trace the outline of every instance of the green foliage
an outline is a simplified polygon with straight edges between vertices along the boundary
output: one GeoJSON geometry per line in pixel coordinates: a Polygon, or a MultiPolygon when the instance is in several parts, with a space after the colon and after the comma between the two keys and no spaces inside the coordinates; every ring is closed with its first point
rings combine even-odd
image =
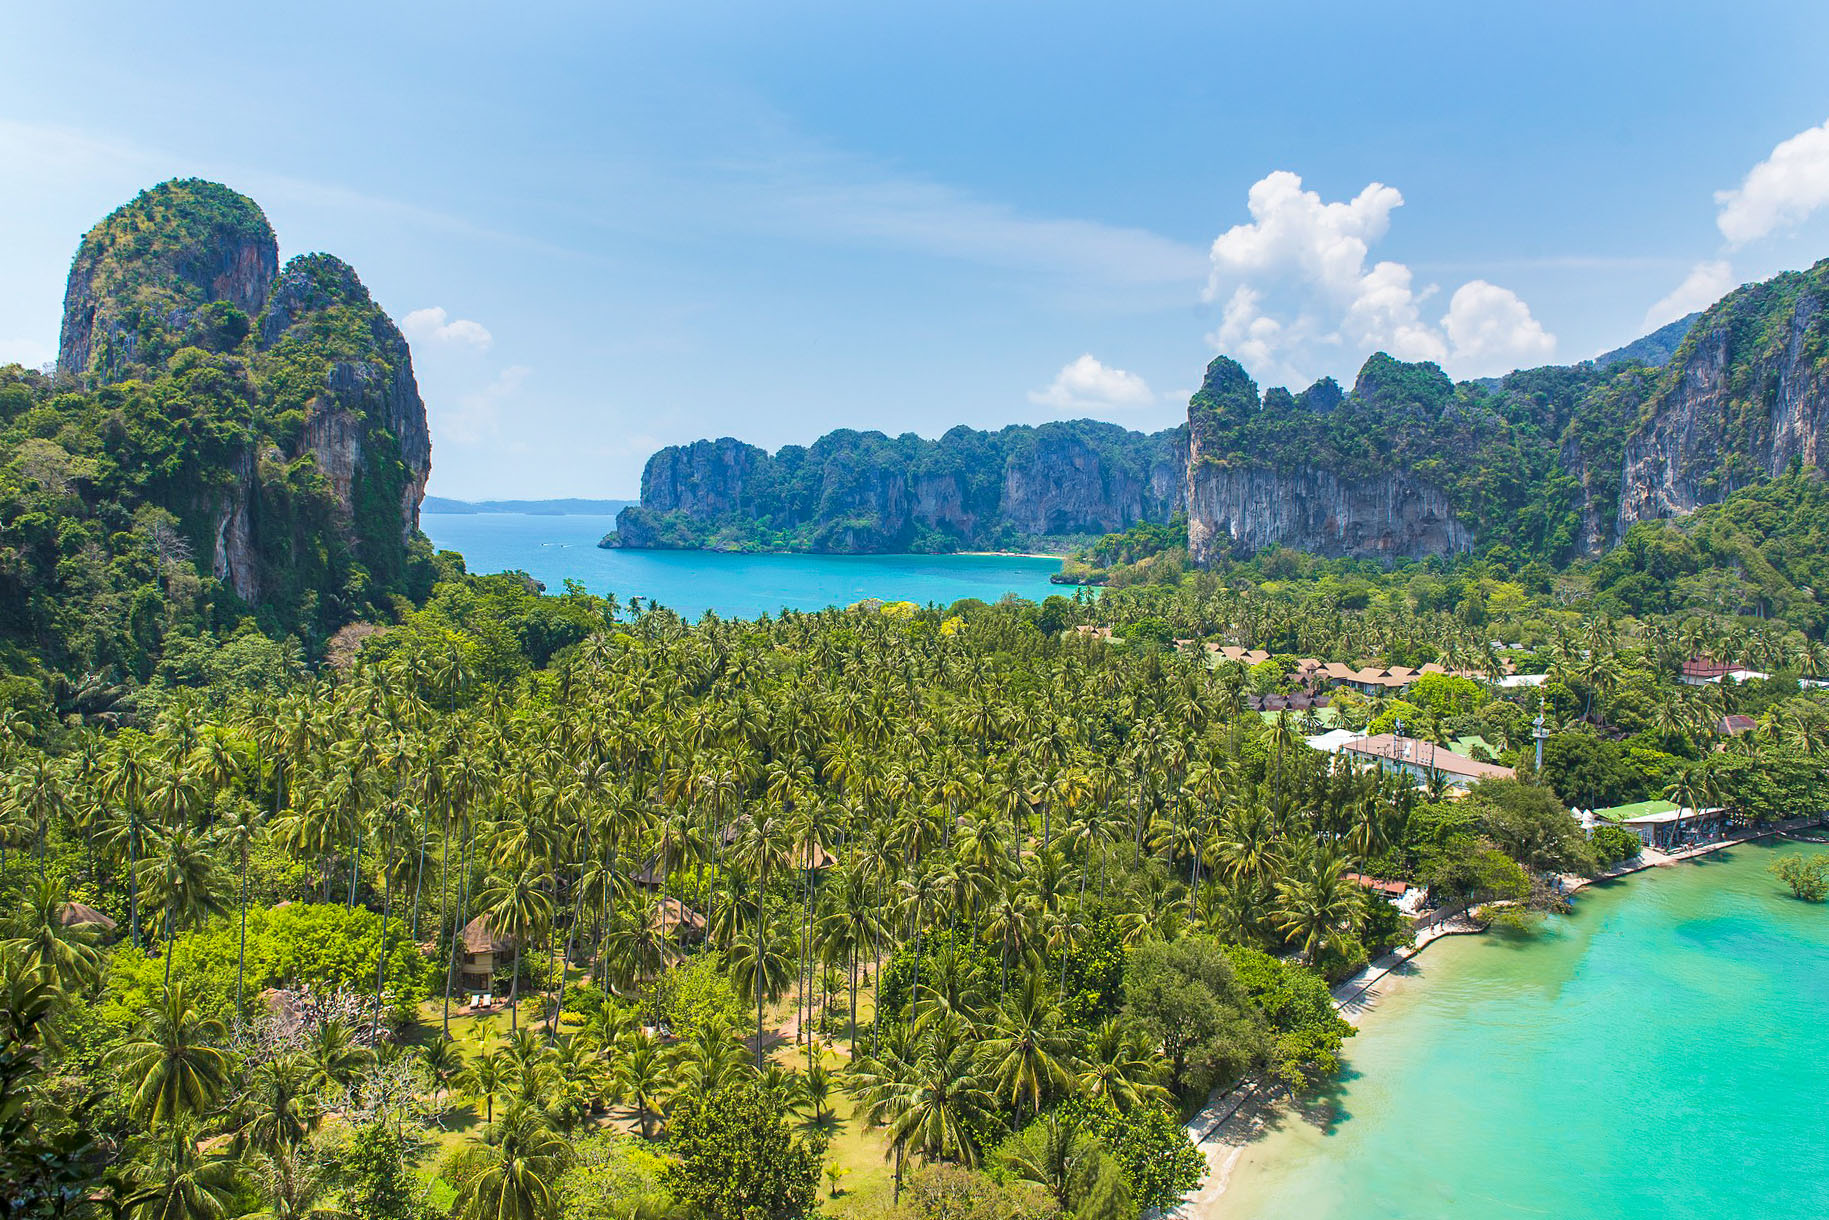
{"type": "Polygon", "coordinates": [[[1259,949],[1243,946],[1227,946],[1225,952],[1239,986],[1268,1023],[1267,1072],[1297,1094],[1334,1075],[1339,1070],[1339,1053],[1344,1039],[1354,1033],[1353,1027],[1337,1015],[1327,983],[1318,974],[1294,961],[1275,958],[1259,949]]]}
{"type": "Polygon", "coordinates": [[[709,1220],[798,1220],[816,1210],[823,1144],[794,1136],[786,1127],[784,1110],[778,1096],[757,1084],[746,1083],[722,1088],[708,1095],[692,1094],[681,1098],[669,1122],[671,1145],[679,1159],[662,1173],[663,1184],[680,1202],[709,1220]]]}
{"type": "Polygon", "coordinates": [[[717,952],[698,954],[656,978],[643,991],[643,1009],[651,1022],[666,1026],[675,1037],[688,1040],[707,1030],[736,1030],[744,1027],[745,1007],[732,986],[717,952]]]}
{"type": "Polygon", "coordinates": [[[1595,829],[1591,836],[1591,845],[1599,867],[1606,868],[1639,855],[1643,847],[1638,836],[1619,827],[1603,825],[1595,829]]]}
{"type": "Polygon", "coordinates": [[[419,1185],[411,1166],[420,1151],[400,1128],[375,1119],[354,1127],[331,1155],[332,1171],[342,1189],[346,1209],[365,1220],[419,1220],[422,1213],[418,1205],[419,1185]]]}
{"type": "Polygon", "coordinates": [[[1170,1067],[1171,1087],[1185,1096],[1202,1095],[1216,1080],[1233,1078],[1262,1054],[1262,1035],[1225,953],[1216,941],[1190,936],[1167,944],[1146,943],[1133,950],[1125,968],[1125,1017],[1162,1048],[1170,1067]]]}
{"type": "Polygon", "coordinates": [[[908,1176],[904,1204],[923,1220],[1047,1220],[1059,1214],[1059,1207],[1041,1185],[1020,1180],[1001,1181],[990,1175],[943,1162],[923,1165],[908,1176]]]}
{"type": "Polygon", "coordinates": [[[1159,1104],[1139,1104],[1122,1113],[1107,1099],[1075,1099],[1061,1106],[1062,1117],[1095,1134],[1125,1175],[1131,1200],[1140,1211],[1168,1211],[1201,1182],[1206,1170],[1205,1160],[1174,1113],[1159,1104]]]}
{"type": "Polygon", "coordinates": [[[560,1220],[675,1220],[685,1214],[660,1182],[668,1160],[641,1140],[618,1134],[594,1133],[573,1140],[570,1163],[555,1185],[560,1220]]]}
{"type": "Polygon", "coordinates": [[[1774,860],[1770,866],[1771,873],[1787,886],[1795,897],[1805,902],[1820,903],[1829,897],[1829,854],[1789,854],[1774,860]]]}

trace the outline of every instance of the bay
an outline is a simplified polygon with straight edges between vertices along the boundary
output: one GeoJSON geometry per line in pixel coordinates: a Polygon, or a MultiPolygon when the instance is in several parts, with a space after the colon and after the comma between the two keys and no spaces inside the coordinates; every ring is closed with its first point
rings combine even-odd
{"type": "Polygon", "coordinates": [[[1821,1051],[1829,1017],[1829,909],[1793,900],[1766,868],[1777,853],[1824,849],[1788,843],[1748,845],[1691,863],[1636,875],[1584,891],[1572,913],[1535,934],[1448,938],[1430,947],[1348,1043],[1347,1068],[1337,1088],[1244,1151],[1224,1192],[1202,1220],[1363,1217],[1474,1218],[1521,1216],[1643,1218],[1829,1217],[1828,1060],[1821,1051]]]}
{"type": "Polygon", "coordinates": [[[1073,590],[1048,582],[1061,565],[1059,559],[993,555],[879,555],[857,556],[614,550],[599,549],[597,542],[614,528],[614,517],[593,515],[488,514],[424,514],[421,527],[437,547],[462,552],[470,572],[524,571],[556,593],[571,578],[593,593],[654,600],[693,620],[709,609],[724,617],[754,617],[787,609],[814,610],[871,598],[945,604],[970,596],[993,602],[1008,593],[1035,600],[1073,590]]]}

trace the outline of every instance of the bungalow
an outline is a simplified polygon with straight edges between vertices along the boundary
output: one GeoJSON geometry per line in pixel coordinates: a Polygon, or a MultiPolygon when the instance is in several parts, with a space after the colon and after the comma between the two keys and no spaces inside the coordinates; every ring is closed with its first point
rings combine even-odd
{"type": "Polygon", "coordinates": [[[58,911],[58,921],[62,927],[88,927],[94,929],[104,938],[112,935],[118,928],[117,922],[106,914],[84,904],[76,902],[65,902],[58,911]]]}
{"type": "Polygon", "coordinates": [[[696,941],[703,938],[708,926],[706,918],[676,898],[669,896],[661,900],[650,919],[649,927],[664,939],[673,939],[677,935],[682,939],[696,941]]]}
{"type": "Polygon", "coordinates": [[[1716,720],[1713,726],[1714,731],[1718,734],[1729,736],[1737,736],[1758,729],[1758,721],[1752,717],[1744,714],[1728,714],[1716,720]]]}
{"type": "Polygon", "coordinates": [[[1718,662],[1702,657],[1693,657],[1682,662],[1678,677],[1679,683],[1687,685],[1701,685],[1719,682],[1722,677],[1734,671],[1737,667],[1730,664],[1718,662]]]}
{"type": "Polygon", "coordinates": [[[462,934],[463,945],[459,981],[464,992],[487,992],[491,990],[498,956],[512,954],[515,944],[513,937],[498,933],[492,928],[486,917],[479,915],[464,928],[462,934]]]}
{"type": "Polygon", "coordinates": [[[1340,749],[1341,754],[1358,761],[1378,764],[1382,769],[1408,774],[1424,784],[1435,774],[1454,787],[1466,787],[1485,779],[1516,777],[1513,769],[1467,757],[1433,743],[1391,734],[1380,734],[1344,743],[1340,749]]]}

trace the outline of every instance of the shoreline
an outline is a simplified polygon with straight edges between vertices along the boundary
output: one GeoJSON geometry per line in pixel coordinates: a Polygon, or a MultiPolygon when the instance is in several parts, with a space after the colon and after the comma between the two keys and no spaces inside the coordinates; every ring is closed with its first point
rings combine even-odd
{"type": "MultiPolygon", "coordinates": [[[[1207,1162],[1207,1174],[1170,1214],[1192,1220],[1221,1220],[1216,1210],[1242,1157],[1295,1102],[1283,1089],[1248,1080],[1214,1097],[1184,1124],[1185,1132],[1207,1162]]],[[[1336,1012],[1357,1029],[1396,978],[1416,977],[1402,970],[1430,945],[1449,936],[1485,933],[1487,929],[1460,909],[1418,929],[1411,945],[1391,951],[1331,989],[1336,1012]]],[[[1638,855],[1592,878],[1565,876],[1565,894],[1572,895],[1594,884],[1660,868],[1686,863],[1726,849],[1769,838],[1787,838],[1795,831],[1825,823],[1823,815],[1790,820],[1671,854],[1647,848],[1638,855]]]]}
{"type": "Polygon", "coordinates": [[[951,552],[960,556],[1046,559],[1064,562],[1069,556],[1064,555],[1035,552],[984,550],[951,552]]]}

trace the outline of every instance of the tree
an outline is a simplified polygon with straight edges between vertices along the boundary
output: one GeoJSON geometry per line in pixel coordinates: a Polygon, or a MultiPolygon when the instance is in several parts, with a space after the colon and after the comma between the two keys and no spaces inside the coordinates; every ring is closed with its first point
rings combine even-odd
{"type": "Polygon", "coordinates": [[[799,1138],[788,1130],[781,1101],[756,1083],[722,1089],[711,1096],[682,1098],[670,1121],[672,1143],[680,1159],[666,1170],[663,1180],[681,1202],[712,1220],[798,1220],[815,1210],[824,1141],[799,1138]]]}
{"type": "Polygon", "coordinates": [[[1126,1220],[1137,1212],[1120,1165],[1108,1152],[1096,1134],[1075,1117],[1052,1113],[1042,1116],[998,1147],[995,1158],[998,1165],[1013,1176],[1045,1186],[1072,1220],[1126,1220]]]}
{"type": "Polygon", "coordinates": [[[354,1127],[332,1156],[333,1176],[342,1191],[345,1210],[366,1220],[417,1220],[419,1188],[412,1167],[415,1151],[400,1129],[380,1120],[371,1120],[354,1127]]]}
{"type": "Polygon", "coordinates": [[[168,1123],[163,1133],[149,1138],[143,1159],[129,1168],[115,1194],[128,1220],[223,1220],[230,1215],[228,1208],[234,1196],[235,1162],[203,1154],[197,1150],[197,1130],[188,1117],[168,1123]]]}
{"type": "Polygon", "coordinates": [[[198,1016],[184,980],[178,981],[143,1015],[144,1025],[137,1035],[128,1037],[111,1054],[132,1092],[131,1106],[135,1114],[156,1126],[173,1124],[186,1117],[201,1116],[216,1103],[226,1085],[231,1060],[228,1052],[216,1044],[226,1035],[220,1022],[198,1016]]]}
{"type": "Polygon", "coordinates": [[[1829,896],[1829,855],[1804,856],[1798,853],[1781,857],[1770,864],[1771,873],[1789,887],[1793,895],[1802,901],[1819,903],[1829,896]]]}
{"type": "Polygon", "coordinates": [[[1168,1058],[1170,1086],[1183,1095],[1202,1092],[1215,1080],[1238,1073],[1259,1054],[1260,1036],[1243,1003],[1230,966],[1217,943],[1205,937],[1187,937],[1172,943],[1147,943],[1132,951],[1125,974],[1126,1016],[1168,1058]]]}
{"type": "Polygon", "coordinates": [[[536,1107],[517,1101],[505,1111],[502,1121],[496,1126],[493,1153],[485,1169],[461,1191],[454,1211],[464,1220],[556,1220],[558,1212],[554,1187],[565,1163],[565,1142],[548,1124],[536,1107]]]}

